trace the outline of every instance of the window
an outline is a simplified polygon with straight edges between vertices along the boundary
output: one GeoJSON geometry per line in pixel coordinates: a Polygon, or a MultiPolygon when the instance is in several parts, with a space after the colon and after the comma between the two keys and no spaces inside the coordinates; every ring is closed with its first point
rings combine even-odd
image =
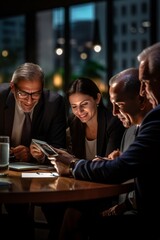
{"type": "Polygon", "coordinates": [[[11,75],[17,66],[25,61],[25,17],[23,16],[17,16],[19,17],[15,17],[0,19],[0,82],[8,82],[10,79],[11,75]]]}
{"type": "MultiPolygon", "coordinates": [[[[65,7],[47,8],[49,10],[42,10],[33,13],[33,23],[30,18],[30,14],[5,18],[0,18],[0,82],[5,82],[9,81],[12,73],[18,65],[25,62],[28,56],[30,60],[36,61],[43,69],[45,73],[46,87],[58,91],[63,94],[71,81],[81,75],[88,77],[95,80],[102,90],[107,84],[108,78],[118,72],[123,70],[128,67],[138,67],[137,57],[138,53],[151,42],[151,27],[153,32],[153,28],[150,13],[151,6],[150,5],[151,0],[140,1],[136,0],[127,1],[127,0],[102,0],[86,3],[76,4],[65,7]],[[101,45],[101,51],[95,51],[93,47],[94,43],[98,39],[101,45]],[[30,45],[30,41],[33,41],[33,47],[28,49],[30,45]],[[30,21],[29,27],[26,31],[27,21],[30,21]],[[32,33],[36,33],[34,39],[32,33]]],[[[159,16],[160,4],[158,0],[157,7],[157,11],[152,17],[159,16]]],[[[160,38],[159,34],[159,21],[157,21],[157,38],[160,38]]],[[[44,9],[46,9],[45,2],[44,9]]]]}

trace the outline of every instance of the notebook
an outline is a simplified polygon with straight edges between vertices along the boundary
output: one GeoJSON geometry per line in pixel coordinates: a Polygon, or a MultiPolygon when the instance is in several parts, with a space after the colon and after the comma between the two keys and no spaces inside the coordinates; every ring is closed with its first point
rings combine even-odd
{"type": "Polygon", "coordinates": [[[40,165],[35,163],[21,162],[11,162],[9,165],[9,169],[12,170],[18,171],[33,170],[37,170],[39,169],[44,170],[42,169],[47,170],[55,170],[54,166],[46,165],[42,165],[42,164],[40,165]]]}
{"type": "Polygon", "coordinates": [[[9,169],[12,170],[20,171],[27,170],[37,170],[39,169],[39,165],[33,163],[23,162],[13,162],[9,164],[9,169]]]}

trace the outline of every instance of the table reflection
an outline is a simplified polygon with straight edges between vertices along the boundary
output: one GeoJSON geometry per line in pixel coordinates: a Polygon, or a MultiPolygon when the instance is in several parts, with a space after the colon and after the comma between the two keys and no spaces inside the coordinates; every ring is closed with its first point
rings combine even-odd
{"type": "Polygon", "coordinates": [[[133,182],[128,182],[123,184],[115,185],[97,183],[85,181],[77,180],[73,178],[64,177],[40,178],[21,178],[21,172],[16,172],[10,171],[8,177],[5,178],[6,180],[12,182],[11,187],[0,188],[0,202],[8,202],[13,203],[17,202],[21,203],[28,202],[38,203],[51,202],[58,202],[75,201],[92,200],[111,197],[133,190],[134,184],[133,182]]]}

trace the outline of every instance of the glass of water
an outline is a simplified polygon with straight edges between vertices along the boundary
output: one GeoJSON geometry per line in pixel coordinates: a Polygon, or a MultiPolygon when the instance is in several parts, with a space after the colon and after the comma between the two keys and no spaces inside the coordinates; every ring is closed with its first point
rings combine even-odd
{"type": "Polygon", "coordinates": [[[0,177],[7,175],[9,168],[9,160],[10,144],[10,140],[9,136],[0,136],[0,177]]]}

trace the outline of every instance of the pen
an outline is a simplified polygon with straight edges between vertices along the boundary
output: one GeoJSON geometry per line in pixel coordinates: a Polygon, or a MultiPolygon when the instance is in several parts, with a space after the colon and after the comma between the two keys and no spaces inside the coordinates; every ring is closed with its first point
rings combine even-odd
{"type": "Polygon", "coordinates": [[[46,175],[47,177],[47,175],[52,176],[57,176],[58,178],[59,174],[57,172],[45,173],[40,172],[36,172],[36,174],[44,176],[46,175]]]}
{"type": "Polygon", "coordinates": [[[50,173],[54,176],[58,176],[57,177],[59,176],[58,172],[54,172],[50,173]]]}

